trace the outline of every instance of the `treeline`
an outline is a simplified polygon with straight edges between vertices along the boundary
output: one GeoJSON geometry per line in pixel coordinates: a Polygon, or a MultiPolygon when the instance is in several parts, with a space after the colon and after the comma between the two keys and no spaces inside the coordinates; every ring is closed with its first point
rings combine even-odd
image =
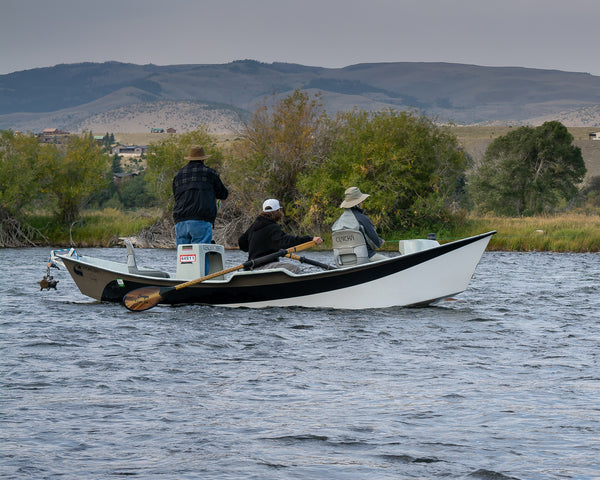
{"type": "Polygon", "coordinates": [[[329,118],[317,97],[298,90],[284,99],[266,99],[230,144],[222,145],[203,127],[193,132],[176,135],[148,146],[145,169],[130,177],[117,176],[121,168],[119,158],[108,154],[108,145],[97,145],[91,134],[71,137],[65,145],[40,145],[33,135],[18,135],[11,131],[1,131],[0,212],[2,225],[0,244],[6,246],[39,242],[43,232],[32,232],[27,222],[28,215],[40,211],[52,213],[55,224],[66,225],[76,222],[84,209],[132,209],[158,204],[165,218],[170,217],[172,205],[171,183],[176,171],[186,163],[184,157],[193,145],[203,145],[211,157],[206,163],[218,171],[230,191],[230,198],[222,204],[215,230],[218,242],[232,244],[257,214],[265,197],[279,198],[284,207],[288,229],[325,235],[340,213],[339,204],[347,187],[355,185],[371,195],[366,206],[375,225],[381,233],[411,230],[434,231],[456,228],[469,212],[485,212],[513,216],[554,213],[585,205],[596,209],[600,204],[600,179],[595,178],[583,189],[579,188],[586,172],[580,149],[572,145],[573,138],[560,122],[548,122],[537,128],[521,127],[493,141],[480,165],[474,165],[449,129],[414,111],[346,112],[329,118]]]}
{"type": "Polygon", "coordinates": [[[104,208],[108,207],[119,208],[144,206],[155,201],[142,176],[115,182],[115,175],[121,172],[119,156],[110,157],[110,135],[105,136],[99,145],[90,133],[70,136],[63,144],[40,143],[34,134],[23,135],[8,131],[0,131],[0,246],[18,246],[45,243],[47,239],[44,232],[31,226],[27,220],[33,215],[40,213],[49,214],[54,225],[48,226],[47,230],[62,226],[67,226],[80,218],[83,209],[104,208]]]}

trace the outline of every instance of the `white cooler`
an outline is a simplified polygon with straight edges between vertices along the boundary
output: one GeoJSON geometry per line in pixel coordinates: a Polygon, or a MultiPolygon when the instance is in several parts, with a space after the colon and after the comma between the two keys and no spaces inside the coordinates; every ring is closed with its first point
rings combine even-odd
{"type": "MultiPolygon", "coordinates": [[[[224,246],[215,244],[183,244],[178,246],[177,251],[177,260],[176,279],[193,280],[224,269],[223,262],[224,246]],[[207,272],[206,266],[207,261],[209,267],[207,272]]],[[[223,279],[222,275],[214,279],[223,279]]]]}

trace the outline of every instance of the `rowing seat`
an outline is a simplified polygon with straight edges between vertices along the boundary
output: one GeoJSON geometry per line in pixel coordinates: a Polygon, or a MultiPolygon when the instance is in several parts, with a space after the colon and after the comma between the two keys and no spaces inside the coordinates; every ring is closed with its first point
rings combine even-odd
{"type": "Polygon", "coordinates": [[[138,268],[135,256],[134,248],[130,240],[124,239],[125,244],[127,249],[127,265],[129,273],[140,275],[163,278],[168,278],[170,277],[168,273],[159,270],[141,269],[138,268]]]}
{"type": "Polygon", "coordinates": [[[363,264],[369,262],[367,247],[363,234],[358,230],[343,229],[332,232],[332,244],[334,255],[334,263],[339,267],[345,267],[363,264]]]}

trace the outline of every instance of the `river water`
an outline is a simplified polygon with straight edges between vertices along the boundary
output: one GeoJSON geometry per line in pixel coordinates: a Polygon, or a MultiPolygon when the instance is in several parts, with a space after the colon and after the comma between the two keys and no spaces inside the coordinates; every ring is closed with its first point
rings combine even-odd
{"type": "MultiPolygon", "coordinates": [[[[64,269],[52,273],[59,280],[58,291],[38,291],[49,250],[36,248],[0,250],[3,270],[0,298],[1,333],[0,476],[12,479],[98,479],[132,477],[151,479],[591,479],[600,477],[600,254],[513,253],[485,252],[468,291],[432,307],[357,311],[312,310],[299,308],[254,310],[191,306],[159,306],[145,312],[131,312],[119,305],[98,303],[81,295],[64,269]]],[[[138,265],[174,270],[175,250],[138,250],[138,265]]],[[[125,261],[125,249],[81,249],[81,253],[125,261]]],[[[228,267],[243,262],[240,252],[226,252],[228,267]]],[[[317,260],[330,261],[326,253],[304,253],[317,260]]]]}

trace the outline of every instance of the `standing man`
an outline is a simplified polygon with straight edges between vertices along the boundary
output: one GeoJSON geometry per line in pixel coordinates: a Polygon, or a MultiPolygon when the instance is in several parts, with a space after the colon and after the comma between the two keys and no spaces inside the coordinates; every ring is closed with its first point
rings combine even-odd
{"type": "Polygon", "coordinates": [[[189,163],[179,170],[173,180],[174,207],[173,214],[177,247],[181,244],[202,243],[211,243],[214,223],[217,213],[217,199],[224,200],[228,197],[228,191],[216,171],[206,166],[203,161],[211,156],[206,155],[203,146],[192,146],[189,155],[183,158],[189,163]]]}

